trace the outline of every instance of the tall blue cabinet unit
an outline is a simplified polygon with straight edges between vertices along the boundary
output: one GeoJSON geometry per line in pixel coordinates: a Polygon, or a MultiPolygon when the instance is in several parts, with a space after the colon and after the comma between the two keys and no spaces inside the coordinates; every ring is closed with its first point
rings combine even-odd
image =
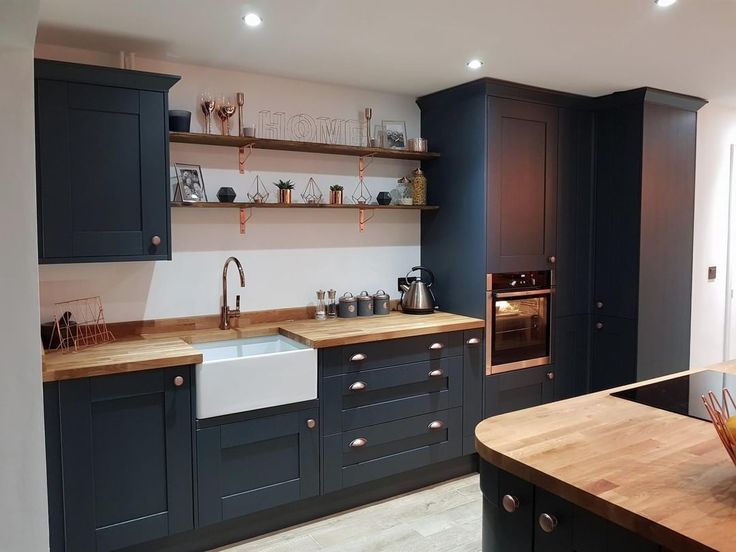
{"type": "Polygon", "coordinates": [[[166,260],[171,258],[168,117],[168,89],[180,79],[174,76],[43,60],[35,60],[38,232],[40,263],[147,260],[166,260]]]}
{"type": "Polygon", "coordinates": [[[435,272],[437,293],[442,309],[480,318],[486,318],[486,273],[520,271],[553,269],[556,287],[553,320],[553,365],[486,377],[484,415],[496,414],[582,393],[587,387],[588,345],[592,231],[591,227],[593,118],[588,98],[489,79],[482,79],[419,98],[422,132],[433,148],[442,151],[442,157],[423,166],[428,180],[428,202],[443,206],[437,213],[422,213],[422,264],[435,272]]]}

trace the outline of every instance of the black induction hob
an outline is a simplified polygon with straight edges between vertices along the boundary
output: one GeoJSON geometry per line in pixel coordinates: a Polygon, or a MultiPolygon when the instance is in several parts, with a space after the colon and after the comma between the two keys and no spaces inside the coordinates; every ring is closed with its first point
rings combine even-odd
{"type": "Polygon", "coordinates": [[[710,418],[703,404],[701,397],[712,390],[721,401],[721,392],[724,387],[729,389],[733,395],[736,395],[736,374],[728,374],[716,371],[708,370],[613,393],[610,395],[656,408],[699,419],[709,421],[710,418]]]}

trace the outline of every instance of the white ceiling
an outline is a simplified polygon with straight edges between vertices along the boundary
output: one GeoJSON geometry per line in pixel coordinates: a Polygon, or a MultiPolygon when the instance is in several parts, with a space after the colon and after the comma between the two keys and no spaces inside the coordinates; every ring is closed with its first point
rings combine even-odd
{"type": "Polygon", "coordinates": [[[671,8],[660,8],[647,0],[378,0],[42,0],[38,42],[110,51],[131,50],[144,57],[166,57],[185,62],[417,95],[423,94],[483,76],[488,76],[572,92],[594,95],[643,86],[657,87],[736,105],[736,67],[733,48],[736,35],[736,0],[681,0],[671,8]],[[240,18],[248,10],[262,15],[264,24],[256,29],[245,28],[240,18]],[[486,62],[479,71],[469,71],[464,63],[475,56],[486,62]]]}

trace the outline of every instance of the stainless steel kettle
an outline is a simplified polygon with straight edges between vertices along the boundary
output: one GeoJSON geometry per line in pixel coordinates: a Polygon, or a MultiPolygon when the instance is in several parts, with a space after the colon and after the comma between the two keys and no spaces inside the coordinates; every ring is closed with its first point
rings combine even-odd
{"type": "Polygon", "coordinates": [[[420,271],[419,275],[409,286],[402,284],[401,287],[402,291],[401,306],[403,312],[409,314],[430,314],[434,312],[435,308],[435,298],[430,288],[434,282],[434,275],[431,270],[420,266],[415,266],[406,275],[407,281],[411,272],[420,271]],[[422,272],[428,274],[430,279],[426,283],[421,276],[422,272]]]}

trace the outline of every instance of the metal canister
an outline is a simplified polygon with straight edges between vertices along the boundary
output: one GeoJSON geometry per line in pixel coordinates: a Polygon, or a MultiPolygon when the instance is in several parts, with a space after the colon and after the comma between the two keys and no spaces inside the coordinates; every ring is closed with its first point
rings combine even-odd
{"type": "Polygon", "coordinates": [[[358,316],[372,316],[374,313],[374,308],[373,297],[366,291],[362,291],[357,298],[358,316]]]}
{"type": "Polygon", "coordinates": [[[350,318],[357,317],[357,300],[351,292],[347,292],[341,296],[339,300],[338,313],[339,318],[350,318]]]}
{"type": "Polygon", "coordinates": [[[383,290],[378,290],[373,296],[373,310],[374,314],[379,315],[386,315],[390,314],[390,296],[383,290]]]}

